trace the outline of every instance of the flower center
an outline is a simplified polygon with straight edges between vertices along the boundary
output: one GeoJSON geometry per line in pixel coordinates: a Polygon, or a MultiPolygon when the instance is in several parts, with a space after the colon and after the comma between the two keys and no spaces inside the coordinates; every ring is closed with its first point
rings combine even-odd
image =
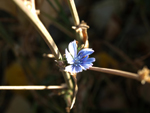
{"type": "Polygon", "coordinates": [[[81,62],[78,57],[74,59],[74,65],[77,66],[79,66],[77,65],[81,63],[81,62]]]}

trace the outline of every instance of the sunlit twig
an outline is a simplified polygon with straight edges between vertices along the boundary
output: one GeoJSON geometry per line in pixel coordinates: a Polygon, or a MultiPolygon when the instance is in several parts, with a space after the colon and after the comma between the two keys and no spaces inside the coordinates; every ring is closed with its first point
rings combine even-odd
{"type": "Polygon", "coordinates": [[[97,71],[105,73],[110,74],[121,76],[123,77],[135,79],[141,81],[142,85],[143,84],[146,82],[150,83],[150,78],[149,73],[150,75],[150,70],[146,67],[145,67],[141,70],[139,70],[137,74],[135,73],[128,72],[114,69],[103,68],[99,67],[90,67],[89,70],[97,71]]]}
{"type": "Polygon", "coordinates": [[[46,54],[44,52],[43,56],[45,57],[54,58],[56,57],[52,54],[46,54]]]}
{"type": "MultiPolygon", "coordinates": [[[[71,28],[75,29],[76,33],[78,37],[77,38],[79,37],[78,41],[81,40],[82,40],[84,44],[84,48],[88,48],[89,47],[89,43],[88,38],[87,30],[89,27],[83,20],[80,24],[80,21],[77,10],[75,4],[74,0],[67,0],[68,2],[69,7],[74,21],[75,26],[74,26],[71,28]]],[[[76,98],[76,96],[78,89],[76,76],[73,76],[74,82],[75,82],[73,98],[70,108],[71,109],[73,108],[76,98]]]]}
{"type": "Polygon", "coordinates": [[[0,86],[0,90],[42,90],[55,89],[64,89],[68,87],[66,86],[68,85],[64,84],[60,86],[42,86],[38,85],[40,86],[36,85],[30,86],[32,85],[28,86],[0,86]]]}
{"type": "MultiPolygon", "coordinates": [[[[62,59],[62,57],[56,45],[51,36],[45,27],[40,20],[36,14],[36,12],[31,12],[30,9],[29,9],[24,5],[23,1],[19,0],[13,0],[13,1],[23,12],[28,18],[32,23],[41,35],[51,50],[53,54],[54,55],[56,60],[58,60],[62,59]]],[[[66,82],[68,86],[68,88],[71,88],[72,90],[73,86],[72,81],[70,76],[69,73],[65,72],[62,72],[66,82]]],[[[33,4],[33,1],[32,2],[33,4]]]]}
{"type": "Polygon", "coordinates": [[[73,77],[75,83],[74,87],[75,85],[74,92],[72,102],[70,108],[71,109],[72,109],[74,105],[76,100],[76,96],[78,91],[78,88],[76,75],[75,73],[72,77],[73,77]]]}
{"type": "Polygon", "coordinates": [[[74,0],[67,0],[68,2],[69,7],[74,21],[75,26],[71,27],[74,29],[75,29],[77,35],[78,35],[77,39],[78,37],[81,38],[77,41],[82,40],[85,45],[85,48],[88,48],[89,44],[88,39],[87,30],[89,27],[83,20],[80,24],[80,21],[77,10],[75,4],[74,0]]]}

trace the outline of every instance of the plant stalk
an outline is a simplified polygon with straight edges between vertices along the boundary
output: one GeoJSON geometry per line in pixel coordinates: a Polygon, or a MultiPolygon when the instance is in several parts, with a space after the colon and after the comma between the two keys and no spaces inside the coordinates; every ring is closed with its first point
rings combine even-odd
{"type": "MultiPolygon", "coordinates": [[[[36,12],[31,12],[23,3],[23,1],[19,0],[13,0],[13,1],[23,12],[31,22],[37,30],[41,35],[42,37],[45,41],[55,57],[56,60],[61,60],[62,58],[61,54],[58,49],[50,34],[45,27],[36,14],[36,12]]],[[[69,73],[65,72],[62,72],[66,82],[68,86],[68,88],[72,89],[73,88],[73,84],[69,73]]]]}

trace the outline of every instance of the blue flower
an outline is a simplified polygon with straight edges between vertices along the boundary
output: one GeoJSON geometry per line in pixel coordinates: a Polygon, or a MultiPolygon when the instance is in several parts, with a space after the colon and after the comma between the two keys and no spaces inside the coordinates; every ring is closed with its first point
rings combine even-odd
{"type": "Polygon", "coordinates": [[[88,58],[90,54],[91,54],[95,51],[89,48],[83,49],[78,52],[78,55],[77,52],[77,47],[76,40],[75,40],[71,42],[70,42],[68,47],[69,51],[69,53],[67,49],[65,49],[66,58],[69,65],[65,67],[65,71],[73,73],[83,72],[81,71],[85,70],[90,68],[88,67],[90,67],[94,64],[91,63],[95,61],[95,58],[88,58]]]}

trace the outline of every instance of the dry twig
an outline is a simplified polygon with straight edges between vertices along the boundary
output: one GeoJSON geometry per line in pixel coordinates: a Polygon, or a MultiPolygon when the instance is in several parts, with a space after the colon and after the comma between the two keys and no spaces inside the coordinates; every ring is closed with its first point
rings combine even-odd
{"type": "Polygon", "coordinates": [[[0,86],[0,90],[43,90],[56,89],[63,89],[67,88],[67,87],[66,83],[65,85],[57,86],[44,86],[36,85],[30,86],[32,85],[28,86],[0,86]]]}
{"type": "MultiPolygon", "coordinates": [[[[75,5],[74,0],[67,0],[69,5],[70,9],[74,22],[75,26],[74,26],[71,28],[75,29],[77,35],[79,36],[80,40],[82,40],[84,44],[84,48],[88,48],[89,47],[89,43],[88,38],[87,30],[89,27],[83,20],[80,24],[80,21],[77,10],[75,5]]],[[[73,76],[74,82],[75,82],[74,91],[73,98],[70,109],[72,109],[73,106],[75,102],[76,98],[76,96],[78,89],[76,76],[73,76]]]]}
{"type": "MultiPolygon", "coordinates": [[[[47,30],[38,17],[34,9],[30,10],[29,8],[24,5],[23,1],[19,0],[13,0],[13,1],[23,12],[28,18],[32,23],[41,35],[51,50],[53,54],[54,55],[56,60],[58,60],[62,59],[62,57],[58,49],[51,36],[47,30]]],[[[71,88],[72,90],[73,86],[69,73],[66,72],[62,72],[66,82],[68,86],[68,88],[71,88]]],[[[31,2],[33,6],[34,2],[34,1],[31,2]]],[[[35,6],[32,7],[35,8],[35,6]]]]}
{"type": "Polygon", "coordinates": [[[80,24],[80,21],[77,10],[75,5],[74,0],[67,0],[68,2],[69,7],[74,21],[75,26],[71,27],[74,29],[75,29],[76,33],[78,36],[80,40],[82,40],[85,45],[86,48],[88,48],[89,44],[88,39],[87,30],[89,27],[83,20],[80,24]]]}
{"type": "Polygon", "coordinates": [[[89,70],[97,71],[110,74],[121,76],[128,78],[130,78],[135,79],[141,81],[142,85],[143,84],[146,82],[150,83],[150,75],[149,77],[150,73],[150,71],[148,68],[144,67],[142,70],[138,71],[138,74],[124,71],[113,69],[104,68],[96,67],[90,67],[89,70]]]}

